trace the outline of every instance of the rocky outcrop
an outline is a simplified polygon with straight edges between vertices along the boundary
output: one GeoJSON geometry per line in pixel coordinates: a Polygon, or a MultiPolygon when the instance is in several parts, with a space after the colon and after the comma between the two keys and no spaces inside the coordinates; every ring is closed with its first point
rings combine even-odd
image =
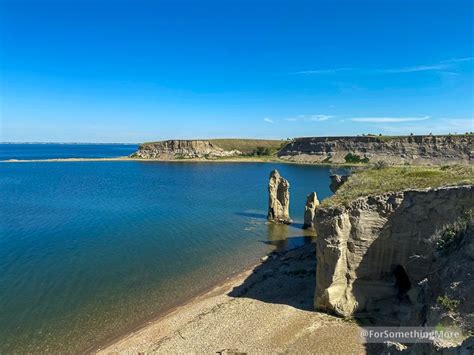
{"type": "Polygon", "coordinates": [[[277,223],[281,223],[288,224],[292,223],[289,214],[289,197],[290,199],[289,188],[290,186],[288,181],[281,176],[277,170],[273,170],[270,175],[268,187],[269,195],[269,205],[267,219],[272,222],[277,223]]]}
{"type": "MultiPolygon", "coordinates": [[[[347,317],[366,313],[379,317],[385,317],[386,321],[393,324],[418,325],[427,323],[434,313],[426,312],[427,303],[436,305],[438,297],[446,294],[450,288],[461,287],[474,292],[472,274],[474,270],[474,237],[472,233],[465,233],[463,244],[450,254],[452,259],[447,260],[440,251],[440,233],[474,206],[473,185],[422,190],[413,190],[359,198],[346,206],[339,206],[317,209],[314,222],[318,237],[316,241],[317,259],[317,279],[315,297],[315,308],[347,317]]],[[[473,303],[462,296],[458,307],[471,315],[472,322],[473,303]]]]}
{"type": "Polygon", "coordinates": [[[330,190],[334,193],[348,180],[349,176],[344,175],[344,176],[339,175],[335,174],[336,175],[331,175],[330,178],[331,183],[330,184],[330,190]]]}
{"type": "Polygon", "coordinates": [[[473,135],[458,135],[438,136],[428,135],[426,136],[383,137],[373,136],[349,137],[318,137],[298,138],[288,144],[278,152],[278,156],[283,159],[297,162],[350,163],[360,161],[370,162],[381,161],[391,164],[402,164],[406,163],[420,165],[466,163],[473,161],[473,135]]]}
{"type": "Polygon", "coordinates": [[[165,160],[178,159],[205,158],[229,157],[239,155],[242,153],[236,150],[227,151],[219,147],[207,140],[169,140],[165,141],[150,143],[145,143],[140,146],[138,151],[130,156],[136,158],[165,160]]]}
{"type": "Polygon", "coordinates": [[[313,222],[315,214],[316,208],[320,205],[316,192],[313,192],[307,196],[307,199],[305,207],[304,218],[304,223],[303,228],[306,229],[310,228],[310,229],[314,228],[314,226],[313,222]]]}

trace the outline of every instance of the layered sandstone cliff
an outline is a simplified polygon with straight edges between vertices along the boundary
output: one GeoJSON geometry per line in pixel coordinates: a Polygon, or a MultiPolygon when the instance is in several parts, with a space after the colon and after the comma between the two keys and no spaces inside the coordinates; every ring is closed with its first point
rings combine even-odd
{"type": "Polygon", "coordinates": [[[157,142],[141,144],[138,151],[131,155],[130,157],[146,159],[160,159],[165,160],[180,159],[203,158],[208,158],[229,157],[239,155],[242,153],[236,150],[227,151],[207,140],[169,140],[157,142]]]}
{"type": "Polygon", "coordinates": [[[472,185],[419,190],[411,190],[359,198],[345,206],[323,207],[317,208],[314,222],[318,237],[316,242],[317,258],[317,269],[315,305],[317,309],[347,317],[367,314],[384,321],[384,325],[437,325],[442,319],[442,305],[437,304],[442,297],[452,298],[466,329],[474,330],[474,301],[470,295],[474,290],[474,239],[472,216],[467,213],[474,207],[474,190],[472,185]],[[464,218],[464,230],[452,227],[460,224],[459,218],[464,218]]]}
{"type": "Polygon", "coordinates": [[[298,138],[288,144],[277,153],[279,157],[286,160],[300,162],[316,162],[351,163],[360,160],[373,162],[378,161],[384,161],[390,164],[401,164],[406,163],[418,165],[464,163],[473,161],[473,135],[437,136],[428,135],[426,136],[382,137],[372,136],[350,137],[318,137],[298,138]]]}

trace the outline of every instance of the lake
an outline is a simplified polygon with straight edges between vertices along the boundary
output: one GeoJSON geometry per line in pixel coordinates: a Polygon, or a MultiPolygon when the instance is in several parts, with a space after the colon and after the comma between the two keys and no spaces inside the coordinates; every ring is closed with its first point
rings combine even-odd
{"type": "Polygon", "coordinates": [[[13,159],[24,160],[38,160],[63,158],[110,158],[114,157],[127,156],[138,150],[138,144],[61,144],[57,143],[49,144],[37,144],[33,143],[27,144],[10,144],[0,143],[0,161],[13,159]]]}
{"type": "Polygon", "coordinates": [[[328,168],[274,163],[179,163],[123,161],[102,162],[0,163],[1,223],[0,228],[0,353],[23,352],[77,352],[130,328],[208,288],[230,275],[254,264],[264,255],[276,248],[291,248],[302,244],[311,233],[301,230],[306,195],[315,190],[320,199],[330,196],[328,168]],[[270,171],[276,168],[290,181],[292,226],[266,225],[267,185],[270,171]]]}

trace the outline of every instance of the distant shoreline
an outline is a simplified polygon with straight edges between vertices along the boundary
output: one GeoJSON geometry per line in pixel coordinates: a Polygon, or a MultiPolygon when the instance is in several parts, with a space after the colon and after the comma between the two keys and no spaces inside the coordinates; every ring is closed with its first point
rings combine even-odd
{"type": "Polygon", "coordinates": [[[301,165],[322,166],[334,166],[343,167],[362,166],[365,164],[335,163],[299,162],[280,159],[275,157],[241,157],[212,159],[200,158],[178,159],[148,159],[124,157],[115,157],[113,158],[61,158],[39,159],[24,159],[26,160],[16,159],[0,160],[0,163],[56,163],[79,162],[141,162],[184,163],[275,163],[301,165]]]}

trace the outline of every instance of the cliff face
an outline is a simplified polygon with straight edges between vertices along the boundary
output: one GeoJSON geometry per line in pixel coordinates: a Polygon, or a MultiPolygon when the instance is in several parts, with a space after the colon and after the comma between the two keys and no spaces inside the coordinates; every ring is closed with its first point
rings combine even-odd
{"type": "Polygon", "coordinates": [[[165,160],[176,159],[205,158],[203,157],[228,157],[241,154],[238,150],[226,151],[207,140],[168,140],[164,141],[151,143],[147,143],[140,145],[139,150],[130,156],[133,157],[147,159],[161,159],[165,160]]]}
{"type": "Polygon", "coordinates": [[[457,307],[462,316],[461,324],[469,329],[474,329],[474,301],[470,295],[474,290],[474,236],[471,217],[465,220],[467,228],[454,239],[449,240],[456,229],[450,230],[445,226],[452,226],[474,206],[474,186],[459,186],[433,189],[405,191],[359,198],[348,205],[317,209],[314,222],[318,237],[316,242],[317,260],[315,308],[344,316],[370,314],[394,325],[436,325],[443,317],[437,305],[439,297],[450,295],[458,302],[457,307]],[[443,242],[454,245],[448,248],[443,242]]]}
{"type": "Polygon", "coordinates": [[[319,137],[297,138],[279,151],[278,156],[283,159],[302,162],[326,162],[345,163],[347,154],[357,155],[360,159],[367,158],[371,161],[384,161],[390,164],[400,164],[407,163],[419,165],[436,164],[446,164],[471,162],[472,156],[472,136],[468,135],[458,136],[422,136],[388,137],[365,136],[361,137],[319,137]]]}

